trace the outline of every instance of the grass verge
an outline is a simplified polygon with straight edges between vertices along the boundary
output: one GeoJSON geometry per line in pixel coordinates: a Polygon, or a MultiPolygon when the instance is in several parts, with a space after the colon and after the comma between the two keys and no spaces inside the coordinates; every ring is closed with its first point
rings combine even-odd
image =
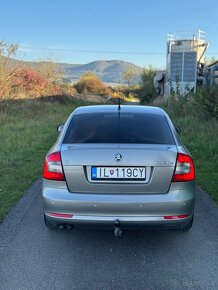
{"type": "Polygon", "coordinates": [[[41,177],[43,163],[45,154],[55,141],[58,135],[56,129],[56,125],[64,122],[75,107],[87,104],[81,101],[62,97],[62,98],[56,97],[52,98],[28,100],[0,101],[0,138],[1,142],[0,159],[0,223],[10,210],[22,196],[26,189],[36,180],[41,177]]]}
{"type": "MultiPolygon", "coordinates": [[[[189,150],[194,160],[196,172],[196,180],[203,190],[204,190],[218,203],[218,127],[218,123],[215,115],[211,114],[207,110],[207,114],[203,113],[203,106],[192,101],[185,99],[181,96],[176,99],[168,98],[167,101],[164,99],[157,99],[152,103],[156,106],[162,107],[169,115],[175,125],[180,127],[182,130],[180,137],[181,141],[189,150]],[[199,110],[201,106],[202,110],[199,110]]],[[[209,98],[206,91],[203,96],[205,102],[209,98]]],[[[214,110],[215,112],[216,103],[214,100],[214,110]]]]}
{"type": "Polygon", "coordinates": [[[203,120],[193,115],[194,116],[176,117],[172,117],[174,124],[179,126],[182,131],[180,135],[181,140],[191,153],[193,157],[195,165],[196,171],[196,178],[198,183],[204,191],[205,190],[218,204],[218,122],[214,120],[203,120]]]}

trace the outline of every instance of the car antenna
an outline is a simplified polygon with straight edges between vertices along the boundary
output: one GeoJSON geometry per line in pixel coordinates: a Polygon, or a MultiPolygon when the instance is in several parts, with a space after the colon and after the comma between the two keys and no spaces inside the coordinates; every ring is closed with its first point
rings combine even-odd
{"type": "Polygon", "coordinates": [[[121,100],[119,96],[118,110],[121,110],[121,100]]]}

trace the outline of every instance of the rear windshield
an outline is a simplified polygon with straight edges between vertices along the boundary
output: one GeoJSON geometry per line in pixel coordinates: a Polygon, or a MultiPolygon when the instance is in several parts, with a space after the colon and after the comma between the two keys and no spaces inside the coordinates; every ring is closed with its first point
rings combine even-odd
{"type": "Polygon", "coordinates": [[[133,143],[146,144],[175,144],[172,134],[167,121],[164,116],[153,114],[111,113],[89,113],[85,114],[80,114],[73,116],[63,141],[64,144],[81,143],[125,143],[129,144],[133,143]]]}

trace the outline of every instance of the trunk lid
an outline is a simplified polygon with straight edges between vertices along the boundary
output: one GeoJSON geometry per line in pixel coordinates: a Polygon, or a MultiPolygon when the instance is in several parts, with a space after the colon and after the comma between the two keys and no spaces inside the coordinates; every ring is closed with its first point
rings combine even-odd
{"type": "Polygon", "coordinates": [[[171,183],[177,156],[177,149],[176,145],[158,145],[108,144],[63,144],[61,150],[62,162],[67,184],[69,191],[75,193],[109,194],[158,194],[167,192],[171,183]],[[146,167],[146,181],[130,181],[92,180],[91,175],[91,170],[92,166],[128,167],[146,167]],[[119,152],[123,157],[121,161],[117,162],[114,157],[119,152]]]}

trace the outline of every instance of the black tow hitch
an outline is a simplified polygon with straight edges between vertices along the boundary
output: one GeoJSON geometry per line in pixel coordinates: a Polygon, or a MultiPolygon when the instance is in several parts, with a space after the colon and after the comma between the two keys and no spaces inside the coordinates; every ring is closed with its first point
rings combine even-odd
{"type": "Polygon", "coordinates": [[[117,218],[114,222],[114,233],[115,237],[120,237],[122,233],[121,229],[120,228],[120,222],[117,218]]]}

